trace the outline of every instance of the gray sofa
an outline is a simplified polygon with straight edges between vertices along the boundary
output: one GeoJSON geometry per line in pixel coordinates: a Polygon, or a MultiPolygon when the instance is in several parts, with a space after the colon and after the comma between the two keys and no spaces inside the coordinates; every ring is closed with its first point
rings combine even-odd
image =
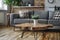
{"type": "MultiPolygon", "coordinates": [[[[48,28],[51,29],[60,29],[60,20],[58,19],[54,19],[55,12],[42,11],[35,11],[33,12],[35,16],[36,15],[40,15],[38,21],[40,23],[45,23],[45,24],[49,23],[54,25],[54,27],[52,28],[48,28]]],[[[30,19],[26,18],[21,18],[20,19],[19,14],[10,14],[10,25],[12,26],[18,23],[19,24],[20,23],[33,22],[33,19],[29,18],[30,19]]],[[[32,12],[33,11],[30,12],[31,14],[32,12]]]]}

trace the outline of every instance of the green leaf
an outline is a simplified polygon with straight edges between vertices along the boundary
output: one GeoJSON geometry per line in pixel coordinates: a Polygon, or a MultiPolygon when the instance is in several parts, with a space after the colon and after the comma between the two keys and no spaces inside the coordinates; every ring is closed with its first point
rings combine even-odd
{"type": "Polygon", "coordinates": [[[32,15],[32,19],[38,19],[39,17],[39,15],[32,15]]]}
{"type": "Polygon", "coordinates": [[[21,0],[4,0],[4,3],[8,5],[19,5],[17,6],[22,5],[19,3],[23,1],[21,0]]]}

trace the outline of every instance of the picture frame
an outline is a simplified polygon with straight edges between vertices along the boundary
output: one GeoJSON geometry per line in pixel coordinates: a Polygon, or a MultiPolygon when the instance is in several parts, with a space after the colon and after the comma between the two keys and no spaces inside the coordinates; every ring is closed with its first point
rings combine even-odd
{"type": "Polygon", "coordinates": [[[48,2],[52,4],[53,2],[54,4],[54,0],[48,0],[48,2]]]}

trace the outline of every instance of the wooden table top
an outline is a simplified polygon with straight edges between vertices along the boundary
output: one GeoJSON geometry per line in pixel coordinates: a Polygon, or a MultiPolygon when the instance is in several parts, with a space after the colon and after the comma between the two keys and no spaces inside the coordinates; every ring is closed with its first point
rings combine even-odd
{"type": "MultiPolygon", "coordinates": [[[[33,27],[34,29],[33,23],[23,23],[21,24],[17,24],[14,26],[19,27],[33,27]]],[[[53,27],[53,25],[51,24],[42,24],[38,23],[35,27],[35,28],[39,27],[40,28],[44,28],[53,27]]]]}

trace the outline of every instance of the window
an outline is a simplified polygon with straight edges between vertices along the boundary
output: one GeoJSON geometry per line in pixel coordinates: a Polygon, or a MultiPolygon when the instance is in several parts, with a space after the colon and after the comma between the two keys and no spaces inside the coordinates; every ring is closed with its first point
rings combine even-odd
{"type": "Polygon", "coordinates": [[[7,5],[5,4],[3,4],[3,0],[0,0],[0,10],[7,10],[7,5]]]}
{"type": "Polygon", "coordinates": [[[2,7],[2,3],[3,5],[2,1],[3,0],[0,0],[0,10],[2,7]]]}

